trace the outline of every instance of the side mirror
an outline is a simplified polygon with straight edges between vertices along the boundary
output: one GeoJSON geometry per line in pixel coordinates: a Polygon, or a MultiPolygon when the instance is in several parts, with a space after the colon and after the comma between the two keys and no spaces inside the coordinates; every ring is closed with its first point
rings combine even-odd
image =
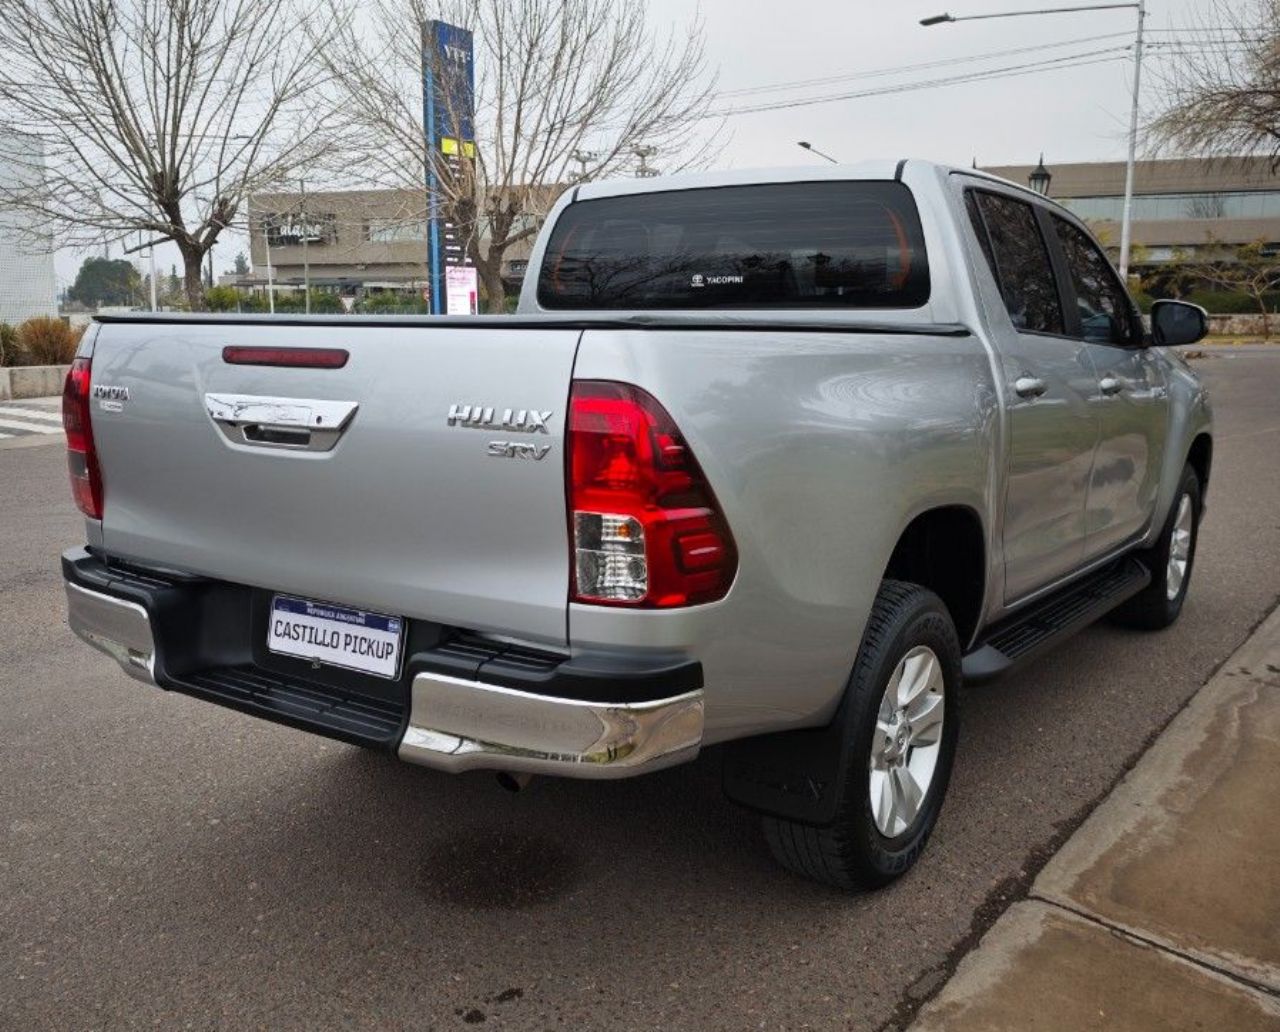
{"type": "Polygon", "coordinates": [[[1200,340],[1207,334],[1209,326],[1206,310],[1197,305],[1177,300],[1156,300],[1151,308],[1152,342],[1158,346],[1170,346],[1191,344],[1200,340]]]}

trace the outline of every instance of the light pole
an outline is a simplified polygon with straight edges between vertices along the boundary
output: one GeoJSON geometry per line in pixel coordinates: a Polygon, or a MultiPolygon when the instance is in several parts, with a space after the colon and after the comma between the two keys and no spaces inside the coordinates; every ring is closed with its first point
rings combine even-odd
{"type": "Polygon", "coordinates": [[[638,157],[639,165],[635,174],[637,178],[649,178],[656,177],[660,174],[659,170],[647,164],[647,159],[654,156],[659,152],[656,146],[642,144],[632,148],[632,153],[638,157]]]}
{"type": "Polygon", "coordinates": [[[270,314],[275,315],[273,274],[271,260],[270,229],[268,218],[264,216],[260,224],[263,236],[266,258],[267,286],[269,310],[270,314]]]}
{"type": "Polygon", "coordinates": [[[305,180],[300,178],[300,199],[299,204],[301,223],[304,272],[304,311],[308,316],[311,312],[308,247],[309,227],[306,208],[305,180]]]}
{"type": "Polygon", "coordinates": [[[1131,214],[1138,129],[1140,82],[1146,0],[1134,2],[1109,3],[1004,12],[964,16],[955,16],[945,13],[921,19],[919,24],[927,26],[965,21],[1036,15],[1059,14],[1101,10],[1124,9],[1137,10],[1137,20],[1134,57],[1134,73],[1122,219],[1119,270],[1122,278],[1127,282],[1129,268],[1131,233],[1131,214]]]}
{"type": "Polygon", "coordinates": [[[599,157],[599,152],[576,149],[570,153],[570,160],[579,164],[581,168],[578,173],[571,173],[572,181],[579,183],[587,181],[587,167],[597,161],[599,157]]]}
{"type": "Polygon", "coordinates": [[[797,141],[798,146],[834,164],[838,164],[837,159],[817,149],[809,141],[797,141]]]}

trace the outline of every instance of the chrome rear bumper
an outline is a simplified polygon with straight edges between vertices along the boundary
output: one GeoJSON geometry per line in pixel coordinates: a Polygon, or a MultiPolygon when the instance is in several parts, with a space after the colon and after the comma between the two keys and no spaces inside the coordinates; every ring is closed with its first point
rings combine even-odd
{"type": "Polygon", "coordinates": [[[67,581],[68,618],[71,629],[86,642],[115,659],[127,674],[146,683],[154,684],[154,642],[149,614],[142,605],[90,590],[67,581]]]}
{"type": "MultiPolygon", "coordinates": [[[[693,760],[700,748],[704,722],[703,689],[697,688],[666,697],[633,702],[586,701],[518,689],[423,669],[411,680],[408,721],[398,740],[394,715],[381,748],[393,747],[400,759],[450,772],[483,769],[598,779],[627,777],[693,760]]],[[[156,660],[157,645],[149,609],[140,603],[66,581],[69,623],[73,631],[88,643],[116,660],[127,674],[143,682],[207,698],[156,660]]],[[[620,685],[603,677],[593,694],[608,695],[620,685]]],[[[330,728],[295,718],[293,724],[321,733],[333,733],[330,728]]],[[[256,704],[250,711],[272,719],[281,719],[256,704]]],[[[321,696],[316,708],[323,710],[329,703],[321,696]]],[[[296,718],[296,699],[289,699],[296,718]]]]}
{"type": "Polygon", "coordinates": [[[586,778],[620,778],[693,760],[700,747],[703,729],[703,692],[698,690],[665,699],[631,704],[615,704],[548,697],[435,673],[419,673],[413,681],[411,719],[397,752],[401,759],[452,772],[481,768],[586,778]]]}

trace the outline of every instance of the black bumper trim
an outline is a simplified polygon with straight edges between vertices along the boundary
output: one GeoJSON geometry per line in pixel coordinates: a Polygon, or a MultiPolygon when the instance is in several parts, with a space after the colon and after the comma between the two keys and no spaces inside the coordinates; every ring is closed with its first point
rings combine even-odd
{"type": "Polygon", "coordinates": [[[84,549],[71,549],[62,555],[63,578],[85,589],[133,602],[147,610],[155,647],[154,675],[157,685],[280,723],[386,751],[394,751],[408,724],[413,677],[422,672],[435,672],[542,696],[601,703],[632,704],[666,699],[702,688],[701,664],[685,657],[595,653],[572,656],[492,640],[458,629],[413,619],[408,621],[405,662],[398,682],[330,668],[315,669],[306,661],[269,654],[265,648],[266,613],[270,592],[247,586],[121,564],[84,549]]]}

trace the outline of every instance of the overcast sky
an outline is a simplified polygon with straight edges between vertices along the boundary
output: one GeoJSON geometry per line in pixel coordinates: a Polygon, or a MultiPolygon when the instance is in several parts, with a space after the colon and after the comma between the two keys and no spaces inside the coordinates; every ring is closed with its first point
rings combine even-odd
{"type": "MultiPolygon", "coordinates": [[[[918,19],[945,11],[957,15],[1076,5],[1090,0],[901,0],[888,3],[859,0],[703,0],[698,6],[705,25],[708,63],[719,70],[720,107],[730,109],[794,101],[1025,66],[1003,78],[734,115],[725,122],[725,146],[715,164],[728,167],[805,164],[819,160],[796,145],[802,139],[846,162],[871,157],[923,157],[958,164],[1010,164],[1034,162],[1042,150],[1047,163],[1124,159],[1132,70],[1130,53],[1094,53],[1131,45],[1137,14],[1127,9],[1015,18],[921,27],[918,19]],[[732,92],[816,79],[833,81],[791,89],[732,92]],[[956,59],[1015,50],[977,63],[956,59]],[[1070,66],[1075,59],[1108,63],[1070,66]],[[1051,61],[1068,66],[1038,70],[1051,61]]],[[[1144,65],[1143,104],[1149,106],[1159,92],[1159,67],[1176,58],[1168,31],[1206,21],[1212,0],[1149,0],[1147,26],[1154,44],[1144,65]]],[[[695,6],[689,0],[635,0],[647,3],[651,25],[660,30],[686,24],[695,6]]],[[[215,267],[220,275],[246,243],[243,236],[225,237],[215,250],[215,267]]],[[[60,282],[71,282],[83,255],[62,252],[57,263],[60,282]]],[[[164,275],[178,256],[172,247],[158,249],[157,262],[164,275]]]]}
{"type": "MultiPolygon", "coordinates": [[[[921,27],[920,18],[945,12],[955,16],[1084,4],[1091,0],[905,0],[880,4],[870,0],[795,0],[764,4],[739,0],[702,0],[710,61],[719,65],[722,90],[899,68],[1021,48],[1060,46],[992,59],[794,90],[725,98],[727,107],[793,99],[824,93],[851,92],[1020,65],[1035,66],[1080,54],[1132,45],[1137,12],[1126,9],[989,20],[921,27]],[[1070,41],[1116,34],[1111,38],[1066,45],[1070,41]]],[[[1096,55],[1111,63],[1025,72],[1005,78],[735,116],[728,124],[733,136],[719,159],[727,165],[794,164],[815,160],[794,145],[806,139],[842,160],[913,155],[959,164],[1008,164],[1034,162],[1043,149],[1047,161],[1123,160],[1129,113],[1132,67],[1130,53],[1096,55]]],[[[1147,22],[1152,41],[1169,39],[1162,30],[1185,27],[1210,13],[1210,0],[1149,0],[1147,22]]],[[[691,5],[683,0],[648,0],[654,21],[684,17],[691,5]]],[[[1170,55],[1148,51],[1152,72],[1170,55]]],[[[1156,86],[1153,74],[1144,85],[1144,96],[1150,97],[1156,86]]]]}

